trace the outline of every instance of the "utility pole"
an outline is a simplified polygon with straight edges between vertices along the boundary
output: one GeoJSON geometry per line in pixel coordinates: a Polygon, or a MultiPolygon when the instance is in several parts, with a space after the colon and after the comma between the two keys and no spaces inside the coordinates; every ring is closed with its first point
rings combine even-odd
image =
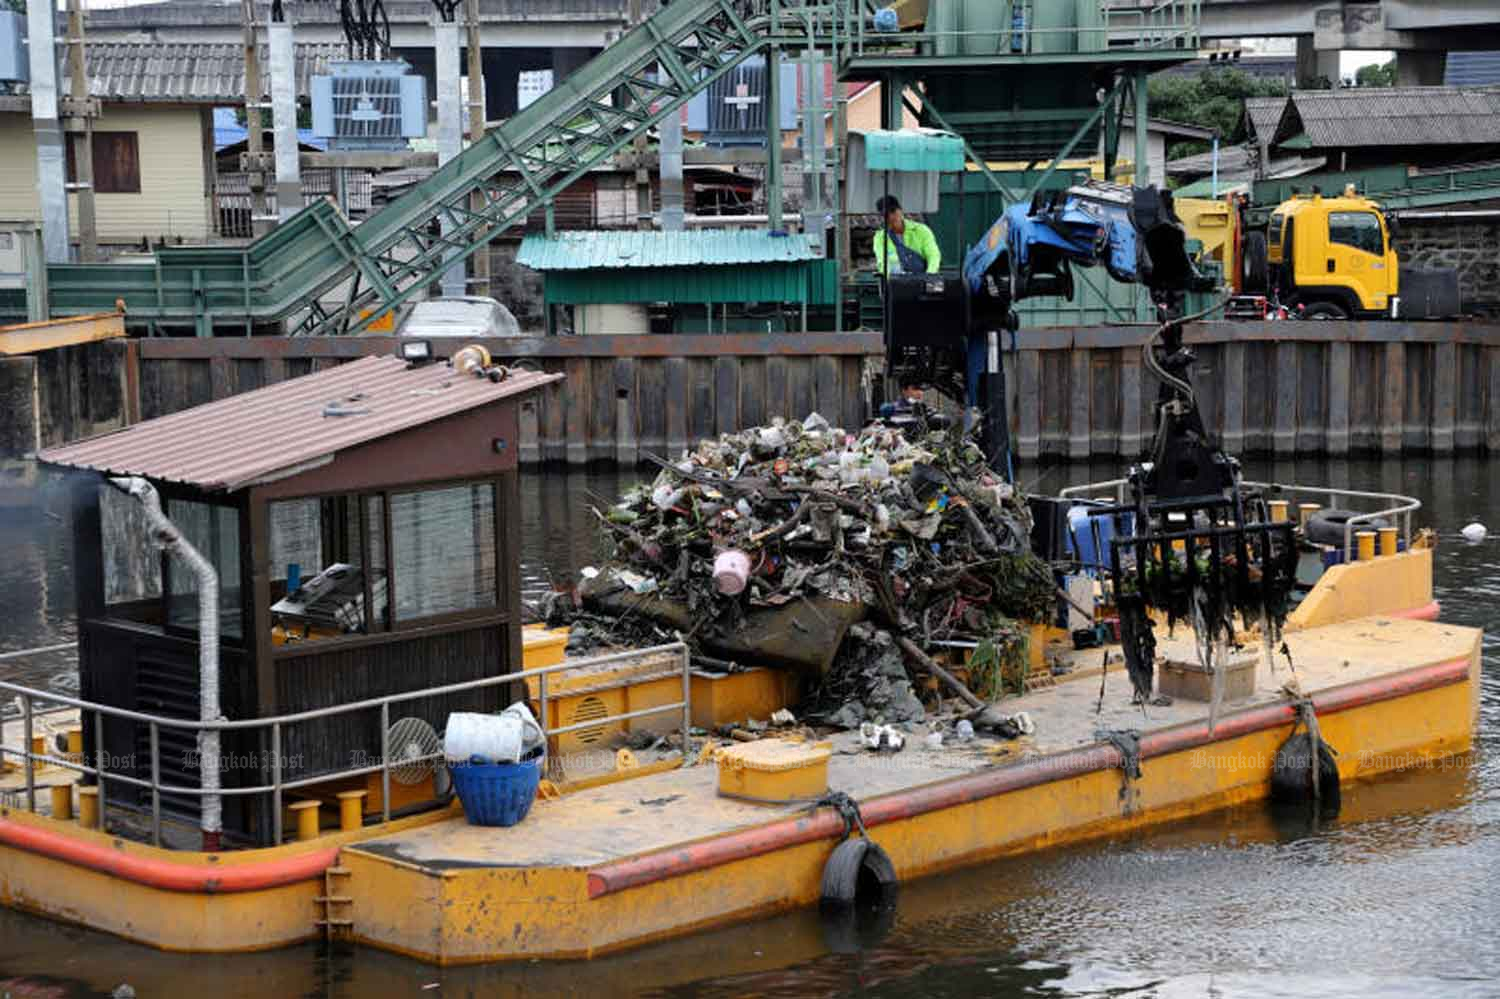
{"type": "Polygon", "coordinates": [[[268,215],[265,203],[265,176],[262,170],[263,128],[261,109],[265,95],[261,78],[255,17],[256,13],[255,0],[241,0],[248,161],[253,168],[247,173],[250,192],[250,209],[253,235],[258,237],[268,231],[268,215]]]}
{"type": "Polygon", "coordinates": [[[65,138],[60,124],[57,51],[55,42],[56,10],[53,0],[30,0],[27,9],[28,23],[31,102],[37,161],[37,182],[42,220],[42,235],[45,259],[49,263],[68,263],[70,258],[70,238],[66,189],[66,167],[65,138]]]}
{"type": "Polygon", "coordinates": [[[76,137],[75,156],[75,181],[71,188],[77,195],[79,239],[79,258],[82,263],[98,261],[98,247],[93,164],[93,121],[96,110],[90,104],[82,0],[68,0],[67,45],[71,62],[70,83],[70,101],[64,117],[64,128],[67,135],[76,137]]]}
{"type": "MultiPolygon", "coordinates": [[[[471,144],[482,140],[486,132],[486,86],[484,76],[483,50],[479,0],[465,0],[467,24],[467,45],[469,136],[471,144]]],[[[470,258],[473,274],[473,293],[487,296],[491,294],[489,253],[487,240],[485,248],[470,258]]],[[[479,214],[486,207],[483,192],[476,190],[471,198],[471,210],[479,214]]],[[[482,232],[477,238],[485,238],[482,232]]]]}
{"type": "MultiPolygon", "coordinates": [[[[460,94],[461,85],[459,29],[454,8],[435,5],[434,23],[434,49],[437,90],[437,153],[440,166],[459,156],[463,149],[463,112],[460,94]]],[[[440,277],[442,296],[457,297],[467,294],[466,268],[464,262],[445,264],[440,277]]],[[[452,223],[445,217],[440,225],[445,236],[452,230],[452,223]]],[[[451,262],[453,254],[444,254],[451,262]]]]}
{"type": "Polygon", "coordinates": [[[285,222],[303,208],[297,121],[296,71],[293,26],[286,18],[282,3],[272,3],[267,29],[273,130],[277,213],[280,222],[285,222]]]}

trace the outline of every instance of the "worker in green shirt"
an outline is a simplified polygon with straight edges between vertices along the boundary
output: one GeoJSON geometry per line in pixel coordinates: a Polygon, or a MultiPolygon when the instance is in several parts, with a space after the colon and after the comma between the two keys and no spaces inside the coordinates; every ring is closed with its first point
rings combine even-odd
{"type": "Polygon", "coordinates": [[[939,270],[941,262],[941,252],[932,230],[924,224],[905,217],[901,206],[896,197],[888,195],[877,201],[877,210],[884,216],[885,226],[874,235],[874,246],[877,272],[887,276],[894,273],[933,273],[939,270]]]}

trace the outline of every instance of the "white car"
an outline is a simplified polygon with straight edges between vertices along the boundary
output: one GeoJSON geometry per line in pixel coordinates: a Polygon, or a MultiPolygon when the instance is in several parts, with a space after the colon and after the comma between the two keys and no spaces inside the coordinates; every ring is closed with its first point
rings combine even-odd
{"type": "Polygon", "coordinates": [[[507,308],[493,298],[478,296],[465,296],[431,299],[417,303],[411,310],[401,328],[400,335],[404,337],[436,338],[457,337],[477,338],[488,337],[512,337],[521,335],[518,322],[507,308]]]}

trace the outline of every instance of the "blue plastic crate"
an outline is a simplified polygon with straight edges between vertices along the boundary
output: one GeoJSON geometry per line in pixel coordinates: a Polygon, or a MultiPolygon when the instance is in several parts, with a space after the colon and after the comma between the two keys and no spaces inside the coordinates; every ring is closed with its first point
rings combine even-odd
{"type": "Polygon", "coordinates": [[[512,764],[490,764],[478,762],[450,767],[454,786],[470,824],[482,826],[513,826],[525,818],[536,796],[545,757],[512,764]]]}

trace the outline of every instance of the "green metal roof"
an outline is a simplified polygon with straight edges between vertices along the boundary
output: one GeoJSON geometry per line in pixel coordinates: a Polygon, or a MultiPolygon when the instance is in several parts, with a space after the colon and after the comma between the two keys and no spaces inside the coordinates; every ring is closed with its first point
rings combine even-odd
{"type": "Polygon", "coordinates": [[[905,129],[897,131],[872,130],[864,132],[866,167],[871,170],[887,170],[905,172],[957,172],[965,169],[965,152],[962,138],[952,133],[929,129],[905,129]]]}
{"type": "Polygon", "coordinates": [[[516,262],[539,271],[688,267],[794,263],[820,259],[808,237],[797,235],[775,235],[763,230],[694,230],[669,232],[649,231],[569,231],[550,237],[535,235],[524,237],[516,262]]]}

